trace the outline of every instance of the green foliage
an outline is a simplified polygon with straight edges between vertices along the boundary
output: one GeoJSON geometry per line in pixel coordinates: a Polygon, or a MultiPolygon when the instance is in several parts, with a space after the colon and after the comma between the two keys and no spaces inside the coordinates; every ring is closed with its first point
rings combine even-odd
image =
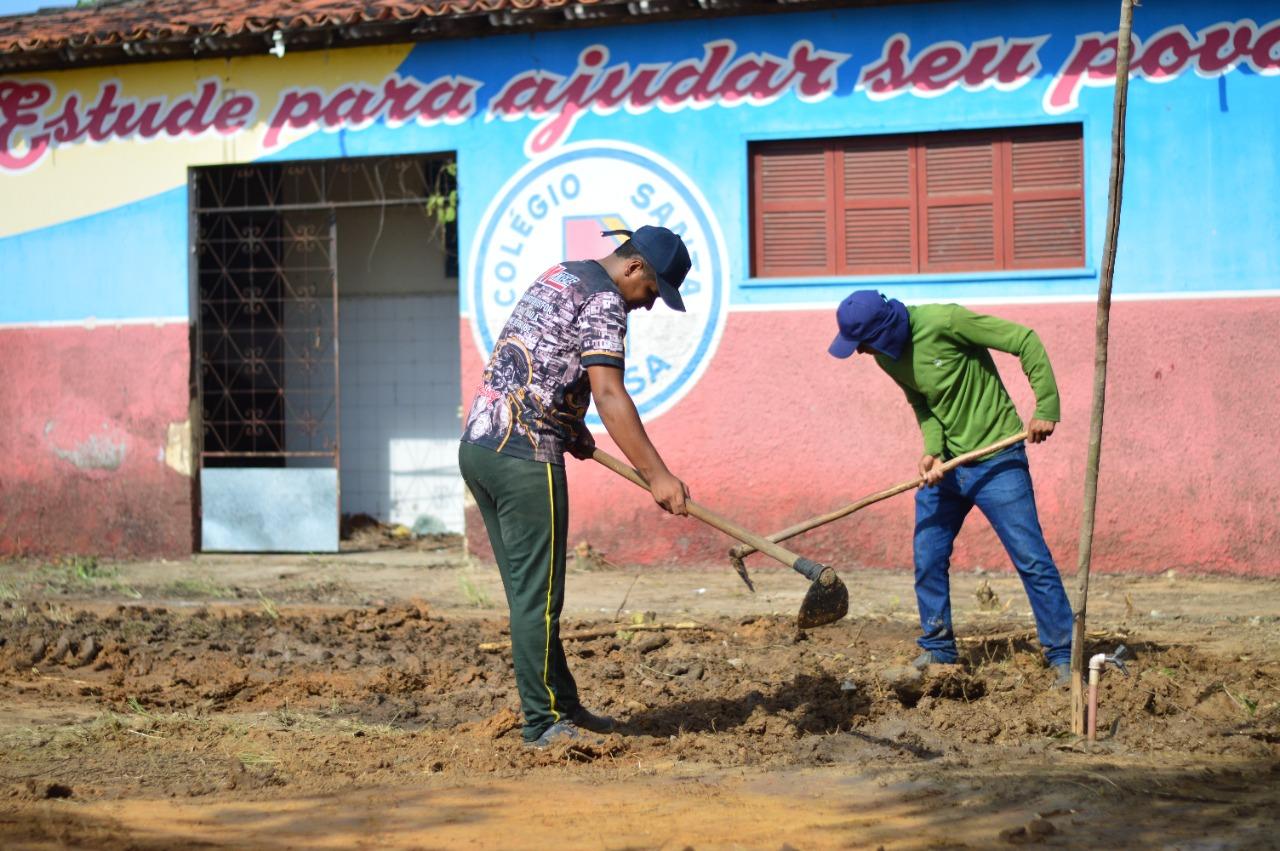
{"type": "Polygon", "coordinates": [[[462,592],[469,605],[476,608],[486,608],[490,607],[491,603],[490,599],[485,591],[474,584],[468,576],[464,575],[459,575],[459,582],[462,592]]]}
{"type": "Polygon", "coordinates": [[[277,620],[279,617],[279,612],[276,603],[270,598],[262,594],[261,590],[257,591],[260,603],[266,615],[272,620],[277,620]]]}
{"type": "Polygon", "coordinates": [[[200,598],[204,597],[221,598],[226,598],[234,596],[233,591],[228,587],[219,584],[210,578],[202,576],[180,578],[164,586],[160,591],[161,597],[186,598],[200,598]]]}
{"type": "Polygon", "coordinates": [[[1248,717],[1252,718],[1256,713],[1258,706],[1257,700],[1252,699],[1245,695],[1233,693],[1225,684],[1222,684],[1222,689],[1232,701],[1244,711],[1248,717]]]}
{"type": "Polygon", "coordinates": [[[424,206],[424,214],[431,220],[433,237],[441,246],[448,248],[450,227],[456,223],[458,210],[457,173],[457,162],[449,162],[440,166],[435,173],[433,184],[426,196],[427,200],[424,206]]]}
{"type": "Polygon", "coordinates": [[[152,715],[140,702],[135,696],[130,696],[126,701],[130,711],[138,715],[150,718],[152,715]]]}
{"type": "Polygon", "coordinates": [[[89,583],[96,579],[112,575],[112,571],[101,568],[96,557],[75,555],[64,557],[63,563],[77,579],[85,583],[89,583]]]}

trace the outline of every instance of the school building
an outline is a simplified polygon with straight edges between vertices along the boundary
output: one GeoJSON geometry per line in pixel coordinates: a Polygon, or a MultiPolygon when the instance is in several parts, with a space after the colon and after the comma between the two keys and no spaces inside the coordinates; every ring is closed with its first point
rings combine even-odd
{"type": "MultiPolygon", "coordinates": [[[[461,420],[507,312],[524,287],[557,260],[601,257],[617,244],[600,231],[661,223],[682,233],[694,258],[682,315],[658,307],[631,317],[625,380],[657,447],[700,502],[763,534],[912,477],[922,444],[910,407],[869,358],[831,359],[835,305],[852,290],[874,288],[908,303],[955,302],[1032,326],[1045,342],[1062,391],[1062,421],[1051,441],[1029,449],[1042,523],[1064,571],[1075,565],[1093,373],[1094,321],[1107,203],[1119,2],[782,2],[778,0],[542,0],[105,2],[0,19],[0,554],[182,557],[196,551],[334,551],[342,516],[363,514],[425,532],[461,532],[482,553],[485,534],[455,467],[461,420]]],[[[1117,266],[1094,564],[1101,570],[1280,576],[1280,479],[1268,473],[1280,403],[1280,7],[1267,2],[1167,0],[1135,10],[1124,206],[1117,266]]],[[[691,519],[666,517],[644,493],[595,464],[568,459],[572,535],[624,563],[716,563],[733,542],[691,519]]],[[[903,495],[790,542],[795,551],[840,566],[908,567],[914,506],[903,495]]],[[[986,522],[975,516],[957,542],[956,566],[1007,570],[1008,562],[986,522]]],[[[997,361],[1024,418],[1033,400],[1015,358],[997,361]]]]}

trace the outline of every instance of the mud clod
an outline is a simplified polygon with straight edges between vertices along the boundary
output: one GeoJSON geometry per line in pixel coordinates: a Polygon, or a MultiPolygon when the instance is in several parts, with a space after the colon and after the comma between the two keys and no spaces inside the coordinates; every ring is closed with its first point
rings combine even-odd
{"type": "Polygon", "coordinates": [[[72,644],[70,636],[64,633],[59,638],[49,656],[49,661],[54,664],[61,663],[67,654],[72,648],[72,644]]]}
{"type": "Polygon", "coordinates": [[[36,635],[31,638],[28,644],[28,652],[26,660],[26,664],[34,665],[41,661],[44,657],[46,652],[46,641],[42,636],[36,635]]]}
{"type": "Polygon", "coordinates": [[[890,667],[879,674],[880,679],[902,705],[909,708],[917,705],[924,694],[924,676],[922,671],[910,666],[890,667]]]}
{"type": "Polygon", "coordinates": [[[998,834],[998,838],[1005,843],[1018,845],[1044,842],[1048,838],[1059,832],[1052,822],[1041,817],[1035,817],[1025,825],[1003,830],[998,834]]]}
{"type": "Polygon", "coordinates": [[[79,650],[76,654],[74,662],[76,667],[80,667],[91,664],[97,657],[101,649],[94,637],[89,636],[82,642],[79,650]]]}
{"type": "Polygon", "coordinates": [[[641,639],[635,642],[634,647],[639,653],[646,654],[652,652],[665,646],[670,642],[670,637],[660,634],[654,634],[641,639]]]}

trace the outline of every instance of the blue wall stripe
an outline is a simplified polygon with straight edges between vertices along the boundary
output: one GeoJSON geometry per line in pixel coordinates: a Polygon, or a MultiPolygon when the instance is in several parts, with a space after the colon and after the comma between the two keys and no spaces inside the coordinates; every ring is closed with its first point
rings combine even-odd
{"type": "Polygon", "coordinates": [[[185,185],[155,196],[42,229],[0,239],[0,281],[4,291],[0,303],[0,323],[70,321],[88,318],[107,319],[189,316],[187,249],[187,191],[185,185]]]}

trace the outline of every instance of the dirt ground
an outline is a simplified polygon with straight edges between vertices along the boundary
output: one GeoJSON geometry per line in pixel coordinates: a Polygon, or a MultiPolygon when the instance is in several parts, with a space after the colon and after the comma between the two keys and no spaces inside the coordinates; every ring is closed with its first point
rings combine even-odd
{"type": "Polygon", "coordinates": [[[621,734],[540,753],[521,747],[517,699],[506,653],[479,647],[504,638],[503,596],[494,569],[468,563],[456,540],[442,537],[326,556],[203,556],[189,561],[101,564],[91,559],[0,563],[0,846],[7,848],[671,848],[971,848],[1023,844],[1076,848],[1277,848],[1280,841],[1280,583],[1217,578],[1096,576],[1091,589],[1090,650],[1133,650],[1128,677],[1109,671],[1103,680],[1098,743],[1083,742],[1070,734],[1069,694],[1049,689],[1024,594],[1013,575],[957,574],[952,584],[963,662],[914,676],[904,665],[915,653],[914,601],[908,572],[850,571],[851,615],[837,625],[799,634],[792,622],[806,583],[793,573],[754,563],[754,595],[725,564],[672,570],[617,566],[585,547],[571,564],[564,630],[602,633],[565,644],[586,703],[623,721],[621,734]]]}

